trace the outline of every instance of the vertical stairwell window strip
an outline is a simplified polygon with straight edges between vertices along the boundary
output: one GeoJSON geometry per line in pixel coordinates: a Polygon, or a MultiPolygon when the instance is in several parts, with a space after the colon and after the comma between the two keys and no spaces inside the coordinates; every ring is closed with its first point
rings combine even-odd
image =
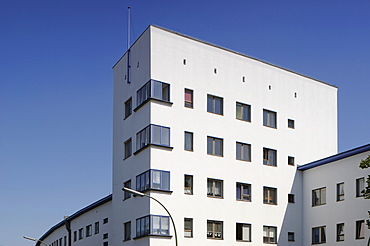
{"type": "Polygon", "coordinates": [[[170,129],[171,128],[162,126],[154,125],[151,124],[136,134],[136,145],[137,143],[136,149],[138,150],[150,144],[158,145],[168,147],[170,146],[170,129]]]}
{"type": "Polygon", "coordinates": [[[208,112],[216,114],[223,115],[223,98],[211,95],[207,95],[207,112],[208,112]]]}
{"type": "Polygon", "coordinates": [[[170,86],[169,84],[154,80],[150,80],[143,86],[137,91],[137,106],[139,106],[144,103],[149,99],[156,99],[162,101],[169,102],[170,100],[170,86]]]}

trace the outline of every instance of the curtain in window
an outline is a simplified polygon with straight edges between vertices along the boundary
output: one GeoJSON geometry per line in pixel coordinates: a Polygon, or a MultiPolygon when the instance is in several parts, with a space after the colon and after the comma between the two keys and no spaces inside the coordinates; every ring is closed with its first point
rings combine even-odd
{"type": "Polygon", "coordinates": [[[215,139],[215,153],[213,154],[217,155],[222,156],[223,152],[222,154],[222,140],[220,139],[215,139]]]}
{"type": "Polygon", "coordinates": [[[275,166],[276,164],[276,152],[272,150],[267,151],[269,152],[268,155],[269,161],[269,165],[271,165],[275,166]]]}
{"type": "Polygon", "coordinates": [[[161,230],[161,234],[165,235],[169,235],[169,217],[161,217],[161,223],[162,227],[161,230]]]}
{"type": "Polygon", "coordinates": [[[242,105],[237,103],[236,106],[236,118],[239,119],[243,119],[243,107],[242,105]]]}
{"type": "Polygon", "coordinates": [[[275,241],[276,235],[276,228],[271,228],[270,226],[269,231],[269,237],[270,243],[274,243],[276,240],[275,241]]]}
{"type": "Polygon", "coordinates": [[[160,219],[162,219],[158,216],[151,216],[152,222],[152,234],[159,234],[161,233],[160,228],[160,224],[161,226],[160,219]]]}
{"type": "Polygon", "coordinates": [[[212,221],[208,221],[207,224],[207,237],[213,237],[213,223],[212,221]]]}
{"type": "Polygon", "coordinates": [[[326,189],[324,188],[322,189],[321,190],[321,203],[319,204],[326,204],[326,189]]]}
{"type": "Polygon", "coordinates": [[[207,183],[207,195],[213,195],[213,180],[208,180],[207,183]]]}
{"type": "Polygon", "coordinates": [[[241,184],[236,184],[236,199],[241,200],[241,184]]]}
{"type": "Polygon", "coordinates": [[[222,222],[215,222],[215,238],[222,238],[222,222]]]}
{"type": "Polygon", "coordinates": [[[242,240],[245,241],[250,241],[250,226],[248,225],[244,225],[243,228],[243,236],[242,240]]]}
{"type": "Polygon", "coordinates": [[[159,171],[153,170],[152,173],[152,188],[155,188],[160,189],[161,187],[161,172],[159,171]]]}
{"type": "Polygon", "coordinates": [[[219,181],[215,181],[215,194],[213,195],[218,196],[222,196],[222,183],[219,181]]]}

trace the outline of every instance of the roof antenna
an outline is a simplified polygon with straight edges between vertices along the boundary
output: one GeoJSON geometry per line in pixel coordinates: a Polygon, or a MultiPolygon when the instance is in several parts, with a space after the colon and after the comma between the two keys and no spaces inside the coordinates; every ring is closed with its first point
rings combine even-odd
{"type": "Polygon", "coordinates": [[[130,18],[131,20],[130,15],[130,7],[128,7],[128,27],[127,31],[128,29],[127,38],[127,84],[131,84],[130,77],[130,66],[131,68],[130,63],[130,18]]]}
{"type": "Polygon", "coordinates": [[[128,29],[127,38],[127,50],[129,50],[130,46],[130,18],[131,20],[130,11],[130,7],[128,7],[128,27],[127,31],[128,29]]]}

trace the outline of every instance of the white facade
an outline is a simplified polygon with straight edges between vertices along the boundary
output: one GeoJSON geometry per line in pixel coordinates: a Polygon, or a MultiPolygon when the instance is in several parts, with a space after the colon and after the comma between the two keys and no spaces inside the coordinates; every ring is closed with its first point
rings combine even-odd
{"type": "MultiPolygon", "coordinates": [[[[249,245],[260,245],[266,243],[282,245],[310,245],[311,228],[323,215],[315,213],[321,209],[306,206],[316,180],[311,174],[323,167],[300,171],[296,167],[337,153],[337,88],[328,84],[217,46],[155,26],[149,26],[114,67],[113,170],[112,201],[108,202],[109,224],[109,244],[126,246],[163,246],[175,244],[174,229],[164,209],[154,201],[144,197],[129,197],[121,191],[124,185],[143,192],[161,201],[171,213],[176,224],[179,245],[236,245],[244,240],[249,245]],[[185,178],[192,178],[191,184],[185,182],[185,178]]],[[[75,221],[75,228],[84,228],[96,219],[88,210],[75,221]]],[[[91,242],[86,239],[70,243],[74,245],[102,245],[102,241],[91,242]]],[[[59,229],[42,237],[50,245],[59,229]]],[[[332,206],[328,203],[323,208],[332,206]]]]}

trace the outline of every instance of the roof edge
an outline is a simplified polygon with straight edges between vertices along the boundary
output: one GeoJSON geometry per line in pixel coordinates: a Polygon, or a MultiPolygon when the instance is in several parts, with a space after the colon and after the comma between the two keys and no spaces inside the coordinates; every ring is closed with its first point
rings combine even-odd
{"type": "Polygon", "coordinates": [[[333,155],[316,161],[311,162],[298,167],[297,169],[303,171],[313,168],[330,163],[336,161],[344,159],[355,155],[360,154],[367,151],[370,151],[370,144],[366,144],[368,145],[365,145],[352,149],[333,155]]]}
{"type": "Polygon", "coordinates": [[[180,33],[169,29],[152,24],[153,25],[149,25],[149,27],[154,27],[183,37],[186,38],[214,47],[220,49],[251,59],[265,64],[271,66],[284,70],[288,72],[293,73],[299,76],[310,79],[329,86],[336,88],[339,88],[336,86],[328,83],[308,76],[302,74],[286,68],[282,67],[279,66],[266,61],[261,60],[254,57],[252,57],[243,53],[238,52],[218,45],[199,39],[180,33]]]}
{"type": "Polygon", "coordinates": [[[61,221],[52,227],[45,233],[40,237],[38,243],[36,243],[36,245],[40,245],[40,241],[42,241],[57,229],[63,226],[63,224],[64,226],[66,221],[71,221],[76,218],[89,211],[95,208],[112,200],[112,194],[109,195],[85,207],[79,210],[70,216],[68,216],[65,220],[61,221]]]}

